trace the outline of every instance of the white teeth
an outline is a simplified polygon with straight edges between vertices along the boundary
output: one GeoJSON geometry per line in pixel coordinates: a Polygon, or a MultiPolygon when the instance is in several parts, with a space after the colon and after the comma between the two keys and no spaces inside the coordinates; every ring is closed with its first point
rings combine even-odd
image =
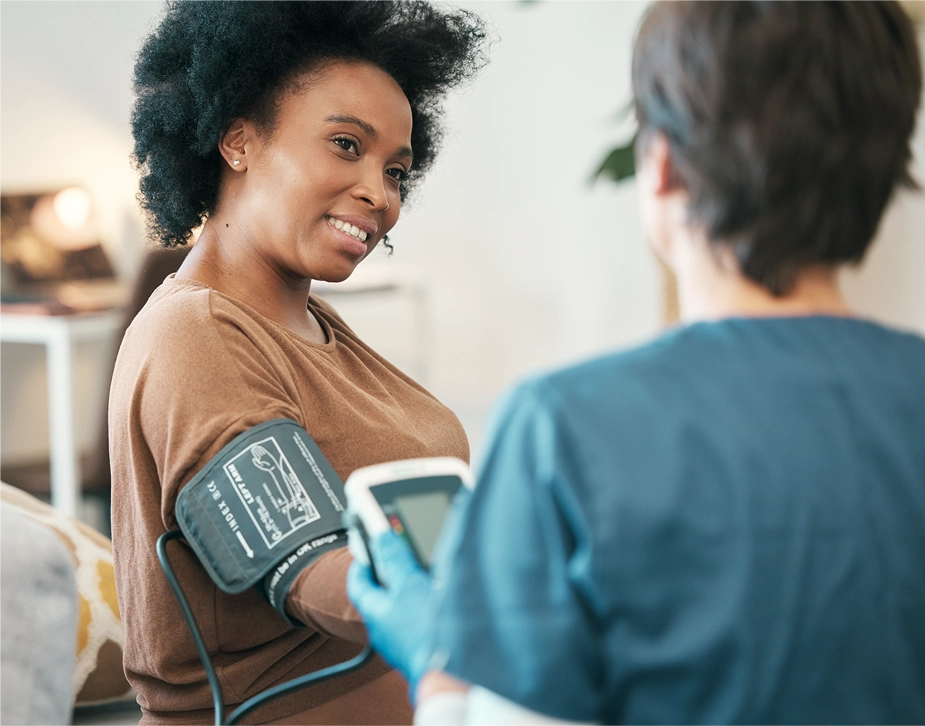
{"type": "Polygon", "coordinates": [[[338,219],[327,217],[330,224],[339,230],[343,231],[357,238],[362,241],[367,241],[368,235],[365,231],[361,230],[357,227],[338,219]]]}

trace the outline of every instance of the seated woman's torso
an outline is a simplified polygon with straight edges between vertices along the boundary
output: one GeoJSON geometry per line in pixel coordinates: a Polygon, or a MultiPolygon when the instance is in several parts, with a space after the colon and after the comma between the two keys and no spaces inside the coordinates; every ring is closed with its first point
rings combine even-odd
{"type": "MultiPolygon", "coordinates": [[[[359,467],[390,460],[427,456],[469,457],[466,436],[456,417],[427,392],[364,345],[328,305],[312,297],[310,307],[327,333],[328,343],[312,343],[261,316],[249,308],[196,282],[167,278],[129,328],[118,357],[110,398],[110,435],[113,471],[113,536],[119,598],[126,630],[125,667],[150,722],[210,720],[211,695],[191,639],[156,559],[154,543],[163,530],[176,528],[172,506],[181,487],[231,439],[253,426],[273,418],[293,418],[311,434],[342,480],[359,467]]],[[[236,703],[276,683],[351,657],[359,647],[308,628],[292,629],[254,590],[233,597],[218,590],[186,547],[171,549],[174,565],[214,659],[229,703],[236,703]]],[[[386,672],[379,660],[358,673],[335,679],[261,711],[261,718],[281,717],[327,701],[386,672]]],[[[347,606],[342,575],[350,559],[340,553],[313,586],[321,610],[347,606]]]]}

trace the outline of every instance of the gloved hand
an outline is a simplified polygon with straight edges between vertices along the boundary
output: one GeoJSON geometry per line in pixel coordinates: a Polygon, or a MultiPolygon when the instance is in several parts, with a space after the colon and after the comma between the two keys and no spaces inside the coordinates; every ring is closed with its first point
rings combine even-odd
{"type": "Polygon", "coordinates": [[[412,702],[421,677],[427,672],[431,655],[433,630],[430,603],[432,588],[431,578],[418,564],[409,546],[396,532],[390,530],[371,541],[376,567],[383,575],[389,586],[385,589],[374,581],[369,567],[356,561],[352,563],[348,575],[347,588],[349,597],[364,619],[371,643],[377,652],[409,681],[412,702]]]}

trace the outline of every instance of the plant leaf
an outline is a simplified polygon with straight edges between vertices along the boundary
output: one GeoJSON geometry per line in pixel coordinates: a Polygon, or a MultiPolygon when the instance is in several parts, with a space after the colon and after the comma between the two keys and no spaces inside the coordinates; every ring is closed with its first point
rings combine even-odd
{"type": "Polygon", "coordinates": [[[634,134],[631,140],[626,144],[612,150],[603,161],[591,177],[592,182],[602,177],[614,182],[618,182],[631,177],[635,176],[635,145],[638,134],[634,134]]]}

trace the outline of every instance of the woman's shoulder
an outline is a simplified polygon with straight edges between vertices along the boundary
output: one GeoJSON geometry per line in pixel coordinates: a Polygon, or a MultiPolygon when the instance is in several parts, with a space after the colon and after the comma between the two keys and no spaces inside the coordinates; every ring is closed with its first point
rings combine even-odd
{"type": "Polygon", "coordinates": [[[190,333],[201,336],[211,328],[234,327],[259,322],[259,316],[246,306],[198,281],[170,276],[153,293],[133,322],[131,327],[166,333],[170,338],[190,333]]]}
{"type": "Polygon", "coordinates": [[[192,281],[173,278],[168,280],[151,295],[148,302],[129,327],[119,349],[112,390],[135,396],[139,390],[154,391],[165,400],[157,405],[177,405],[178,396],[185,401],[180,408],[217,406],[223,411],[234,411],[233,401],[250,401],[247,405],[256,410],[265,410],[265,404],[285,400],[285,392],[279,388],[280,372],[286,368],[288,359],[272,336],[248,310],[208,286],[192,281]],[[203,400],[210,397],[215,401],[206,405],[203,400]],[[257,405],[255,396],[265,403],[257,405]]]}
{"type": "Polygon", "coordinates": [[[264,347],[261,341],[269,341],[270,337],[256,315],[232,299],[197,281],[170,277],[155,291],[127,329],[123,347],[144,349],[146,358],[165,358],[175,360],[197,359],[219,353],[225,356],[242,348],[264,347]]]}
{"type": "Polygon", "coordinates": [[[207,316],[210,305],[211,289],[196,281],[177,278],[171,274],[160,286],[156,288],[132,322],[133,326],[176,323],[191,316],[207,316]]]}

